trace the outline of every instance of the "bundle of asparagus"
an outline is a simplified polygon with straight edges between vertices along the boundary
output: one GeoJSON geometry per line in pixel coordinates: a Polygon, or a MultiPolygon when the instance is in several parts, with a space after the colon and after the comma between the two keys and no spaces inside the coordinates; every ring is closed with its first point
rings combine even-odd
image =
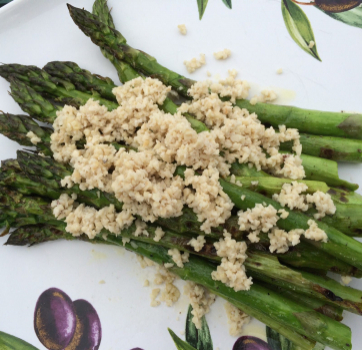
{"type": "MultiPolygon", "coordinates": [[[[122,204],[115,195],[98,189],[82,190],[76,184],[69,188],[62,187],[61,180],[72,174],[73,168],[52,158],[51,140],[52,128],[38,125],[34,119],[47,123],[54,123],[57,114],[65,105],[82,106],[92,97],[110,110],[118,108],[118,104],[111,90],[116,86],[110,79],[88,72],[72,62],[50,62],[42,69],[14,64],[0,66],[0,75],[10,82],[11,95],[28,115],[0,114],[0,132],[23,146],[36,146],[36,152],[18,150],[17,159],[3,160],[0,172],[1,221],[7,234],[11,227],[16,228],[6,242],[10,245],[30,245],[57,239],[78,239],[93,243],[122,246],[161,265],[174,263],[167,250],[174,249],[192,254],[184,267],[172,266],[169,270],[183,279],[200,284],[250,315],[255,317],[291,340],[298,349],[313,349],[319,343],[338,349],[351,349],[350,329],[341,323],[343,310],[362,315],[362,292],[345,286],[326,276],[329,271],[358,278],[362,277],[362,245],[351,237],[361,235],[362,224],[361,220],[362,197],[354,192],[358,186],[338,178],[337,160],[361,162],[362,115],[322,112],[259,103],[253,107],[247,100],[236,100],[235,105],[257,113],[262,123],[276,127],[281,124],[298,129],[307,134],[301,134],[303,149],[302,159],[307,179],[299,181],[306,184],[310,192],[320,191],[331,195],[336,207],[336,214],[318,219],[318,227],[328,235],[328,242],[317,242],[306,239],[284,254],[271,254],[268,249],[270,242],[267,234],[261,234],[258,244],[248,241],[248,232],[240,231],[237,218],[234,214],[221,226],[212,228],[203,248],[198,252],[188,244],[192,237],[204,234],[197,216],[191,209],[185,207],[181,216],[169,219],[159,218],[147,227],[148,236],[134,234],[136,228],[134,224],[122,230],[117,236],[104,229],[91,241],[86,235],[75,237],[66,231],[66,223],[54,217],[50,202],[62,194],[77,195],[77,201],[97,209],[113,205],[117,211],[122,211],[122,204]],[[253,284],[248,291],[237,291],[210,277],[221,259],[213,246],[222,236],[225,228],[238,241],[244,241],[248,244],[247,259],[244,264],[249,276],[253,277],[253,284]],[[158,226],[163,228],[164,235],[160,241],[154,240],[158,226]],[[29,135],[36,140],[31,142],[29,135]]],[[[190,99],[187,91],[194,82],[159,65],[154,58],[129,46],[123,36],[115,28],[105,0],[95,0],[93,14],[67,5],[75,22],[101,49],[103,54],[113,63],[122,82],[127,82],[138,77],[153,76],[174,89],[159,108],[171,114],[177,113],[179,94],[190,99]]],[[[279,210],[283,207],[272,199],[273,194],[279,193],[283,185],[292,180],[276,177],[243,164],[234,163],[230,171],[243,186],[234,185],[228,178],[220,179],[221,186],[237,208],[245,210],[262,202],[279,210]]],[[[304,213],[290,210],[287,219],[277,221],[281,229],[308,229],[308,222],[316,212],[312,208],[304,213]]],[[[188,114],[184,115],[197,133],[208,131],[207,125],[188,114]]],[[[175,174],[184,177],[185,167],[178,167],[175,174]]],[[[132,147],[121,143],[112,143],[116,149],[132,147]]],[[[79,150],[85,146],[82,140],[77,143],[79,150]]],[[[291,145],[285,145],[285,150],[291,153],[291,145]]]]}

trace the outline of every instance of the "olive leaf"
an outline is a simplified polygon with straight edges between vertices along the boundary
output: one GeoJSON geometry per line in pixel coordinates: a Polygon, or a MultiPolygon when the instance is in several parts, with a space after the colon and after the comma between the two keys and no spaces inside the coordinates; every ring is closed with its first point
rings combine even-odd
{"type": "Polygon", "coordinates": [[[282,0],[282,12],[285,24],[290,35],[295,42],[305,51],[311,55],[315,58],[321,61],[317,51],[314,34],[309,20],[306,15],[300,7],[290,0],[282,0]],[[315,44],[311,47],[310,43],[314,43],[315,44]]]}
{"type": "Polygon", "coordinates": [[[266,333],[268,345],[270,346],[271,350],[292,350],[292,343],[287,339],[283,336],[274,330],[267,326],[266,327],[266,333]]]}
{"type": "Polygon", "coordinates": [[[346,24],[360,28],[362,28],[362,7],[357,7],[355,8],[344,12],[336,13],[328,12],[321,9],[320,10],[327,15],[333,18],[346,24]]]}
{"type": "MultiPolygon", "coordinates": [[[[276,331],[267,326],[266,327],[266,331],[267,341],[269,346],[271,350],[300,350],[300,349],[299,345],[292,342],[276,331]]],[[[314,350],[324,350],[325,346],[319,343],[317,343],[313,349],[314,350]]]]}
{"type": "Polygon", "coordinates": [[[194,347],[197,348],[198,340],[198,331],[195,325],[192,320],[193,317],[192,312],[193,309],[191,305],[189,305],[188,311],[186,319],[185,332],[185,337],[187,342],[194,347]]]}
{"type": "Polygon", "coordinates": [[[207,6],[208,2],[208,0],[197,0],[199,15],[199,19],[201,20],[203,16],[207,6]]]}
{"type": "Polygon", "coordinates": [[[230,9],[232,9],[232,0],[222,0],[225,5],[230,9]]]}
{"type": "Polygon", "coordinates": [[[191,305],[189,305],[186,321],[185,334],[186,340],[190,345],[194,347],[198,350],[213,350],[213,344],[211,336],[207,322],[205,316],[203,316],[202,321],[202,325],[200,330],[197,329],[192,320],[193,317],[192,312],[193,309],[191,305]]]}
{"type": "Polygon", "coordinates": [[[0,349],[8,349],[29,350],[37,350],[39,349],[26,342],[21,339],[6,333],[0,331],[0,349]]]}
{"type": "Polygon", "coordinates": [[[168,329],[169,332],[178,350],[197,350],[192,346],[178,337],[171,329],[168,329]]]}

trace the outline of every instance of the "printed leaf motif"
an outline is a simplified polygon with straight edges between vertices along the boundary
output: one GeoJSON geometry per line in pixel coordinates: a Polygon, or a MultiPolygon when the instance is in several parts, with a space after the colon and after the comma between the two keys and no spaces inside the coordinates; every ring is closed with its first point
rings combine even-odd
{"type": "Polygon", "coordinates": [[[205,316],[203,316],[202,321],[202,325],[200,330],[198,330],[192,321],[193,316],[192,313],[193,308],[190,304],[189,306],[186,321],[186,327],[185,335],[187,343],[189,344],[198,350],[213,350],[213,344],[211,336],[207,322],[205,316]]]}
{"type": "Polygon", "coordinates": [[[168,329],[169,332],[178,350],[197,350],[197,349],[190,345],[186,342],[181,339],[170,329],[168,329]]]}
{"type": "Polygon", "coordinates": [[[198,331],[195,325],[192,321],[193,316],[191,312],[192,312],[193,309],[191,305],[189,305],[188,311],[186,319],[185,336],[186,340],[189,344],[195,348],[197,348],[198,342],[198,331]]]}
{"type": "Polygon", "coordinates": [[[0,331],[0,349],[9,350],[39,350],[30,344],[16,337],[5,333],[0,331]]]}
{"type": "Polygon", "coordinates": [[[211,337],[211,336],[207,322],[205,316],[203,316],[202,319],[202,326],[200,330],[198,330],[198,338],[197,349],[200,350],[213,350],[213,343],[211,337]]]}
{"type": "Polygon", "coordinates": [[[346,24],[360,28],[362,28],[362,7],[357,7],[355,8],[344,12],[338,13],[326,12],[326,11],[319,9],[327,15],[333,18],[346,24]]]}
{"type": "Polygon", "coordinates": [[[313,31],[309,20],[306,15],[301,8],[290,0],[282,0],[282,12],[285,24],[290,35],[297,44],[305,51],[311,55],[315,58],[321,61],[321,60],[318,54],[316,44],[312,48],[308,47],[311,42],[315,43],[315,39],[313,31]]]}
{"type": "MultiPolygon", "coordinates": [[[[267,341],[269,346],[271,350],[298,350],[301,348],[274,330],[267,326],[266,327],[266,331],[267,341]]],[[[321,344],[317,343],[313,349],[314,350],[324,350],[325,346],[321,344]]]]}
{"type": "Polygon", "coordinates": [[[232,0],[222,0],[225,5],[230,9],[232,9],[232,0]]]}
{"type": "Polygon", "coordinates": [[[266,332],[268,344],[270,346],[271,350],[292,350],[292,343],[287,339],[283,336],[274,330],[269,327],[266,327],[266,332]]]}
{"type": "Polygon", "coordinates": [[[201,20],[203,16],[207,6],[208,2],[208,0],[197,0],[199,15],[199,19],[201,20]]]}

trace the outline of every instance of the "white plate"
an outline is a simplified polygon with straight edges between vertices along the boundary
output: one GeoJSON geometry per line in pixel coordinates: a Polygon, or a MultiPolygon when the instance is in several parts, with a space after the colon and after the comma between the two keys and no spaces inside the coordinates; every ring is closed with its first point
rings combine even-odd
{"type": "MultiPolygon", "coordinates": [[[[142,49],[158,58],[161,63],[183,74],[187,74],[182,61],[206,53],[207,65],[193,75],[193,79],[205,79],[207,71],[225,76],[228,69],[238,69],[242,78],[254,83],[252,95],[267,85],[280,88],[282,98],[279,102],[288,102],[301,107],[328,110],[362,110],[361,83],[362,30],[345,25],[330,18],[312,7],[304,8],[313,26],[322,63],[303,52],[288,35],[280,12],[280,1],[234,1],[233,11],[227,10],[220,0],[210,1],[203,20],[199,22],[195,1],[172,0],[126,1],[109,0],[116,26],[123,32],[131,45],[142,49]],[[214,60],[212,53],[225,48],[232,49],[232,58],[222,62],[214,60]],[[187,37],[178,33],[177,24],[185,23],[188,29],[187,37]],[[275,74],[279,67],[285,72],[281,75],[275,74]],[[295,98],[290,100],[294,92],[295,98]]],[[[55,242],[28,248],[0,246],[0,295],[1,305],[0,330],[17,336],[42,349],[33,329],[33,314],[36,301],[40,294],[49,287],[58,287],[67,293],[73,300],[82,298],[92,303],[100,316],[103,332],[101,349],[128,349],[139,347],[146,350],[175,349],[166,327],[169,327],[179,334],[183,329],[188,301],[183,297],[172,309],[165,306],[154,308],[149,307],[151,288],[142,288],[145,277],[152,279],[152,272],[140,268],[133,255],[122,250],[104,246],[94,246],[79,242],[55,242]]],[[[72,22],[64,0],[18,0],[0,9],[0,62],[30,64],[41,66],[52,60],[71,60],[77,62],[80,66],[118,81],[117,76],[112,66],[101,54],[99,50],[72,22]]],[[[207,317],[214,343],[214,349],[230,350],[236,339],[228,335],[227,322],[220,299],[207,317]]],[[[8,83],[0,78],[0,109],[12,113],[20,112],[19,107],[7,93],[8,83]]],[[[344,322],[353,329],[353,349],[362,349],[361,319],[354,315],[346,314],[344,322]]],[[[15,157],[18,146],[0,135],[0,159],[15,157]]],[[[362,166],[341,166],[341,175],[348,180],[361,183],[362,166]]],[[[245,329],[245,334],[265,337],[264,327],[254,323],[245,329]]],[[[92,0],[71,0],[73,5],[91,10],[92,0]]],[[[362,282],[353,281],[352,286],[362,288],[362,282]]],[[[0,243],[7,241],[5,237],[0,239],[0,243]]]]}

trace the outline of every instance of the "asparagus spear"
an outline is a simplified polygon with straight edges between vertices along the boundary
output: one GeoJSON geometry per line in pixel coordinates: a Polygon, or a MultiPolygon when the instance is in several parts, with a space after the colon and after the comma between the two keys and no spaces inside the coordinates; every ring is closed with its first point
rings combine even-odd
{"type": "Polygon", "coordinates": [[[39,151],[48,156],[52,154],[50,147],[50,136],[52,132],[52,129],[45,127],[40,127],[37,123],[27,116],[23,115],[16,115],[5,113],[0,113],[0,132],[6,136],[14,141],[18,142],[23,145],[28,146],[34,146],[27,135],[29,132],[33,132],[37,137],[41,139],[38,146],[39,151]]]}
{"type": "MultiPolygon", "coordinates": [[[[114,204],[119,211],[123,205],[112,194],[100,192],[96,189],[89,191],[80,191],[77,184],[71,189],[63,189],[60,182],[63,178],[72,174],[73,170],[71,166],[59,163],[51,158],[44,158],[28,152],[17,151],[18,161],[22,170],[29,175],[32,180],[41,183],[48,188],[52,187],[54,191],[58,191],[59,195],[63,192],[70,194],[74,193],[79,196],[79,200],[100,208],[100,204],[107,205],[114,204]]],[[[334,199],[337,209],[336,214],[330,217],[321,218],[322,221],[334,226],[350,236],[359,235],[362,225],[360,213],[362,209],[362,198],[356,194],[351,197],[354,203],[348,204],[350,194],[346,192],[337,190],[333,190],[332,197],[334,199]],[[343,202],[339,200],[342,198],[343,202]]],[[[239,177],[235,178],[242,183],[244,188],[248,188],[271,197],[272,194],[279,193],[284,183],[291,182],[291,180],[270,177],[254,178],[239,177]],[[258,181],[258,185],[253,185],[253,181],[258,181]]],[[[199,234],[203,234],[200,229],[200,224],[197,220],[197,216],[193,213],[185,212],[186,217],[175,218],[172,222],[171,226],[177,222],[183,223],[186,219],[188,229],[199,234]]],[[[302,181],[308,185],[308,191],[313,192],[319,190],[327,193],[330,189],[327,185],[321,182],[309,181],[302,181]]],[[[225,228],[235,233],[237,239],[237,220],[230,219],[224,227],[214,230],[214,233],[220,236],[225,228]]],[[[308,214],[311,215],[316,212],[311,210],[308,214]]],[[[161,225],[164,220],[160,219],[161,225]]],[[[168,225],[168,223],[163,223],[163,225],[168,225]]]]}
{"type": "MultiPolygon", "coordinates": [[[[52,123],[56,117],[56,111],[61,109],[60,105],[55,105],[45,99],[38,93],[21,81],[11,77],[11,84],[12,94],[14,98],[19,104],[23,110],[33,115],[39,120],[52,123]]],[[[337,163],[332,161],[324,160],[306,155],[302,155],[303,164],[308,179],[323,181],[332,186],[344,186],[351,189],[356,189],[358,186],[339,179],[338,174],[337,163]]],[[[87,101],[83,101],[81,105],[87,101]]]]}
{"type": "MultiPolygon", "coordinates": [[[[21,194],[36,194],[57,200],[62,193],[77,194],[79,202],[99,208],[112,204],[120,211],[122,205],[113,195],[100,192],[96,189],[89,191],[78,191],[78,187],[70,189],[63,189],[60,185],[59,180],[70,173],[67,166],[60,164],[49,158],[44,158],[25,152],[18,151],[20,166],[24,169],[28,169],[30,174],[25,176],[21,173],[13,173],[8,170],[0,172],[0,185],[16,188],[21,194]]],[[[332,271],[340,274],[361,277],[362,272],[352,266],[301,243],[297,247],[286,254],[279,254],[280,260],[285,262],[290,265],[295,266],[321,269],[327,271],[332,271]]],[[[191,235],[205,234],[200,229],[200,223],[194,212],[188,208],[184,208],[182,216],[170,219],[166,219],[158,218],[156,224],[182,234],[191,235]]],[[[225,229],[232,233],[234,238],[240,240],[247,240],[247,233],[239,231],[237,217],[233,216],[228,219],[224,225],[214,228],[208,237],[215,239],[222,237],[223,231],[225,229]]],[[[269,240],[267,235],[263,235],[260,244],[255,245],[251,245],[252,249],[264,251],[269,249],[269,240]]],[[[192,237],[188,237],[188,242],[191,238],[192,237]]]]}
{"type": "MultiPolygon", "coordinates": [[[[349,328],[307,307],[298,304],[266,288],[254,283],[249,291],[245,292],[236,292],[222,283],[215,281],[211,278],[211,273],[214,269],[214,265],[209,263],[201,258],[190,256],[189,262],[184,265],[184,268],[173,267],[169,270],[184,279],[198,283],[209,289],[214,293],[232,302],[235,306],[240,306],[252,316],[258,317],[263,314],[275,320],[286,327],[314,340],[330,346],[335,349],[349,349],[351,345],[349,328]],[[253,313],[255,308],[259,313],[253,313]],[[308,326],[313,323],[313,327],[308,326]]],[[[167,253],[168,249],[158,245],[158,246],[138,241],[133,241],[125,244],[126,248],[139,254],[147,257],[159,264],[172,263],[172,259],[167,253]]],[[[121,244],[116,237],[107,237],[107,243],[114,242],[121,244]]],[[[99,238],[94,242],[102,242],[103,238],[99,238]]],[[[263,323],[267,320],[259,317],[263,323]]]]}
{"type": "MultiPolygon", "coordinates": [[[[303,153],[309,155],[338,161],[355,162],[362,162],[362,141],[353,139],[347,140],[345,138],[315,135],[300,134],[300,141],[303,147],[303,153]]],[[[292,151],[293,146],[291,142],[281,143],[280,150],[292,151]]]]}
{"type": "MultiPolygon", "coordinates": [[[[101,104],[105,106],[110,110],[115,109],[119,106],[116,102],[108,100],[100,96],[93,87],[88,86],[87,92],[77,90],[74,84],[64,79],[64,77],[60,78],[51,76],[45,71],[35,66],[28,66],[16,64],[0,65],[0,76],[11,82],[14,81],[19,85],[19,81],[26,83],[28,88],[30,87],[37,92],[51,95],[63,100],[71,100],[72,104],[84,104],[91,98],[98,100],[101,104]]],[[[206,125],[186,112],[184,115],[196,132],[208,131],[206,125]]],[[[168,98],[166,98],[163,105],[160,107],[167,112],[174,114],[178,107],[168,98]]],[[[83,85],[86,81],[89,85],[89,80],[85,79],[86,73],[75,82],[78,84],[79,80],[83,80],[83,85]]],[[[104,87],[104,81],[94,75],[93,80],[96,81],[101,80],[100,84],[104,87]]]]}
{"type": "MultiPolygon", "coordinates": [[[[237,100],[236,105],[242,108],[246,108],[251,112],[255,112],[263,123],[272,125],[277,128],[280,124],[289,127],[296,128],[302,132],[320,135],[345,137],[358,139],[362,138],[362,114],[349,114],[330,112],[323,112],[310,110],[306,110],[294,107],[273,105],[262,103],[258,103],[253,106],[246,100],[237,100]]],[[[188,98],[187,91],[193,82],[183,77],[181,79],[182,86],[180,86],[180,75],[160,65],[154,58],[143,52],[130,47],[121,33],[114,29],[99,21],[98,18],[87,11],[68,5],[69,12],[76,25],[97,45],[106,50],[119,60],[123,60],[129,63],[133,67],[147,75],[156,76],[167,85],[173,86],[176,91],[188,98]]]]}
{"type": "MultiPolygon", "coordinates": [[[[352,238],[345,235],[331,226],[329,226],[322,222],[318,222],[317,224],[320,229],[326,232],[328,239],[327,243],[313,241],[305,239],[305,241],[334,256],[338,257],[339,259],[359,268],[362,268],[362,244],[352,238]]],[[[278,210],[283,208],[279,203],[268,198],[262,195],[232,184],[221,178],[219,181],[225,192],[233,202],[237,208],[245,210],[245,209],[253,207],[258,203],[266,203],[266,205],[271,205],[278,210]],[[241,196],[245,196],[245,200],[241,200],[241,196]]],[[[287,210],[290,213],[286,219],[280,219],[277,224],[280,228],[288,231],[296,227],[300,228],[305,230],[309,228],[308,222],[310,218],[304,214],[298,212],[287,210]]],[[[182,175],[181,170],[178,174],[182,175]]]]}
{"type": "MultiPolygon", "coordinates": [[[[336,187],[345,188],[353,191],[357,190],[359,186],[339,178],[338,171],[338,165],[335,161],[324,159],[302,154],[301,157],[306,176],[306,179],[318,181],[322,181],[326,183],[332,187],[336,187]]],[[[249,165],[243,164],[233,163],[231,169],[231,173],[237,176],[270,176],[265,172],[260,172],[254,168],[248,168],[249,165]]]]}
{"type": "MultiPolygon", "coordinates": [[[[334,305],[339,306],[349,311],[362,314],[361,292],[345,287],[330,279],[306,275],[293,270],[280,264],[277,258],[268,254],[264,254],[257,252],[249,252],[249,256],[245,263],[248,274],[273,284],[281,285],[282,284],[289,288],[304,294],[309,294],[317,298],[334,305]]],[[[26,215],[28,218],[34,215],[39,223],[53,222],[53,225],[65,231],[65,223],[54,219],[50,205],[50,203],[37,197],[25,197],[20,194],[3,190],[5,193],[1,195],[1,206],[5,206],[5,211],[9,210],[13,213],[19,213],[20,217],[14,220],[13,226],[23,226],[22,217],[26,215]]],[[[193,248],[187,244],[191,237],[178,234],[166,229],[165,234],[160,242],[154,242],[156,227],[149,225],[146,229],[149,236],[143,236],[135,237],[136,225],[134,224],[129,227],[122,230],[118,235],[122,238],[131,238],[135,240],[152,244],[159,244],[171,249],[174,248],[202,256],[217,262],[221,260],[216,254],[213,244],[213,241],[209,241],[200,252],[195,252],[193,248]]],[[[98,236],[108,235],[107,240],[113,240],[112,235],[108,230],[103,230],[98,236]]],[[[28,220],[24,222],[28,224],[28,220]]]]}
{"type": "Polygon", "coordinates": [[[339,307],[335,307],[325,303],[317,299],[312,298],[308,296],[291,291],[277,286],[259,282],[262,285],[268,288],[273,290],[282,295],[287,297],[289,299],[293,300],[306,306],[308,306],[316,311],[321,313],[329,317],[338,321],[343,321],[343,309],[339,307]]]}
{"type": "MultiPolygon", "coordinates": [[[[18,246],[28,245],[32,245],[46,242],[60,239],[75,240],[81,240],[92,243],[98,243],[109,244],[117,246],[120,246],[120,242],[107,241],[100,239],[90,241],[87,236],[83,235],[76,238],[69,234],[48,225],[34,225],[32,226],[27,226],[16,229],[10,236],[6,244],[18,246]]],[[[298,333],[289,328],[282,325],[277,321],[256,309],[253,309],[253,316],[257,318],[279,332],[289,339],[302,346],[302,349],[312,350],[314,347],[314,343],[298,333]]],[[[248,311],[250,312],[251,308],[249,307],[248,311]]],[[[135,243],[131,246],[135,247],[135,243]]]]}
{"type": "MultiPolygon", "coordinates": [[[[20,105],[24,111],[35,114],[39,120],[51,122],[55,119],[57,110],[61,109],[60,105],[55,106],[46,100],[31,88],[25,85],[21,81],[11,78],[12,80],[11,87],[13,96],[20,105]]],[[[350,189],[355,189],[359,187],[344,180],[339,179],[337,163],[305,155],[302,155],[303,164],[308,179],[323,181],[332,186],[343,186],[350,189]]],[[[76,101],[80,104],[85,104],[86,99],[80,102],[76,93],[72,102],[76,101]]],[[[192,124],[196,130],[201,130],[193,121],[192,124]]],[[[88,97],[92,97],[90,94],[88,97]]]]}
{"type": "MultiPolygon", "coordinates": [[[[362,141],[358,140],[348,140],[341,138],[301,134],[300,139],[303,149],[303,153],[317,157],[330,159],[338,161],[340,160],[358,162],[362,161],[362,141]]],[[[43,69],[52,76],[71,82],[80,90],[84,92],[91,93],[95,90],[103,97],[111,100],[115,100],[112,90],[116,85],[107,78],[101,77],[86,70],[82,69],[74,62],[64,62],[54,61],[48,63],[43,69]],[[114,97],[109,98],[110,94],[114,97]],[[103,83],[106,78],[107,82],[103,83]]],[[[177,107],[172,101],[168,100],[164,103],[163,109],[171,113],[176,113],[177,107]]],[[[281,150],[292,151],[292,144],[290,142],[281,144],[281,150]]],[[[138,76],[134,74],[128,78],[132,79],[138,76]]],[[[116,68],[123,70],[125,66],[116,68]]]]}

